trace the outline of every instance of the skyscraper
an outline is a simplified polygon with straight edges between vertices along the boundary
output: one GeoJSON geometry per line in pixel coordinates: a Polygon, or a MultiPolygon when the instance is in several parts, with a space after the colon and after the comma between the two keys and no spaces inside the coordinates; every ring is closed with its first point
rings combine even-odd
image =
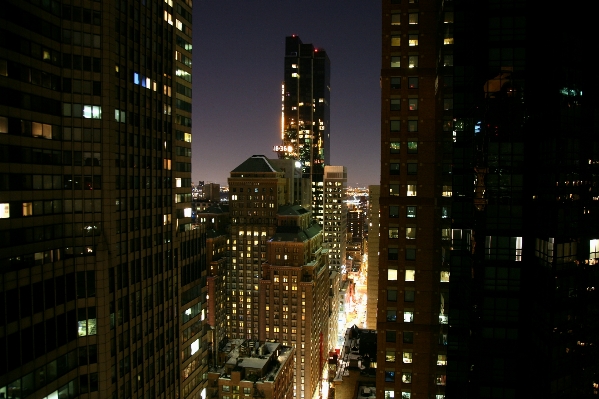
{"type": "Polygon", "coordinates": [[[204,383],[205,328],[198,328],[205,316],[205,236],[202,230],[191,230],[191,0],[160,1],[20,2],[11,0],[2,4],[0,39],[0,316],[0,397],[73,397],[94,392],[95,397],[166,397],[199,398],[204,383]]]}
{"type": "Polygon", "coordinates": [[[323,184],[324,166],[329,163],[330,157],[330,62],[325,50],[316,48],[311,44],[303,44],[299,37],[294,35],[286,38],[284,72],[284,81],[282,89],[282,146],[275,146],[280,158],[289,158],[301,161],[303,175],[312,181],[312,214],[322,226],[323,212],[323,184]]]}
{"type": "Polygon", "coordinates": [[[446,3],[445,15],[455,19],[455,46],[444,67],[446,92],[453,95],[453,162],[452,235],[447,392],[448,396],[484,398],[523,398],[527,397],[572,398],[596,397],[599,372],[598,356],[597,261],[597,162],[599,146],[595,116],[598,110],[597,83],[590,48],[595,34],[590,10],[583,7],[575,11],[536,7],[531,2],[457,1],[446,3]],[[560,34],[554,41],[548,42],[534,21],[560,21],[560,34]],[[546,55],[556,48],[567,49],[568,57],[559,57],[548,64],[546,55]]]}
{"type": "Polygon", "coordinates": [[[445,380],[447,320],[445,309],[449,287],[444,277],[450,268],[443,257],[449,245],[447,233],[451,223],[444,213],[451,200],[451,176],[448,169],[451,164],[451,133],[443,130],[443,101],[438,79],[441,24],[438,20],[441,2],[430,0],[384,0],[382,9],[381,138],[380,239],[377,328],[378,332],[378,367],[384,371],[377,374],[377,398],[443,397],[445,380]]]}

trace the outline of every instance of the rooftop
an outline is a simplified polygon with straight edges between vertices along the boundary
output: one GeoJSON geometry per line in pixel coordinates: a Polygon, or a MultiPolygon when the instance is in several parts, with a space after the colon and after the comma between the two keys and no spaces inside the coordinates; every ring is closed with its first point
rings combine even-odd
{"type": "Polygon", "coordinates": [[[270,173],[282,172],[281,170],[272,166],[268,159],[263,155],[253,155],[253,156],[244,161],[244,162],[231,171],[231,173],[265,173],[272,172],[270,173]]]}

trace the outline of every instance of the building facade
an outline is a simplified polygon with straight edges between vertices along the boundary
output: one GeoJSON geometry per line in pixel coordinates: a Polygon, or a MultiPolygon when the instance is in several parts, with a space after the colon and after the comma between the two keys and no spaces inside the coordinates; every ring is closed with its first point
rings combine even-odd
{"type": "Polygon", "coordinates": [[[284,80],[282,90],[282,145],[275,147],[280,158],[290,158],[300,161],[304,177],[310,179],[312,186],[312,214],[322,225],[323,213],[323,186],[324,168],[330,159],[330,62],[326,51],[316,48],[311,44],[303,44],[299,37],[294,35],[286,38],[284,69],[284,80]]]}
{"type": "Polygon", "coordinates": [[[443,100],[437,73],[440,65],[439,52],[443,45],[442,34],[444,27],[439,19],[441,2],[408,0],[397,1],[383,0],[382,5],[381,136],[380,236],[377,330],[379,354],[377,360],[379,371],[377,375],[377,398],[443,397],[445,388],[446,362],[448,286],[445,280],[444,252],[449,243],[445,234],[449,231],[450,221],[443,215],[451,200],[451,133],[444,131],[442,126],[443,100]]]}
{"type": "Polygon", "coordinates": [[[369,226],[367,239],[368,243],[367,272],[367,298],[366,321],[366,328],[372,327],[376,326],[377,317],[377,313],[379,274],[379,250],[380,228],[379,223],[380,214],[379,209],[380,186],[376,185],[369,185],[369,205],[367,218],[369,226]]]}
{"type": "Polygon", "coordinates": [[[0,397],[162,397],[200,398],[204,383],[206,340],[205,328],[191,331],[190,327],[203,318],[205,305],[205,232],[191,229],[191,1],[142,2],[130,3],[118,1],[20,2],[10,0],[3,5],[0,35],[0,281],[0,397]]]}
{"type": "Polygon", "coordinates": [[[330,269],[340,272],[345,264],[346,253],[347,217],[346,191],[347,187],[347,168],[343,166],[325,166],[324,171],[324,220],[323,225],[324,243],[324,247],[329,250],[329,265],[330,269]]]}
{"type": "Polygon", "coordinates": [[[260,339],[275,340],[294,346],[297,350],[297,361],[295,371],[294,398],[311,398],[322,389],[321,379],[326,365],[329,341],[329,289],[330,285],[327,250],[323,248],[322,228],[311,217],[310,212],[299,206],[281,207],[277,216],[278,224],[276,231],[267,242],[267,261],[262,264],[262,278],[259,289],[259,306],[262,311],[260,317],[260,339]]]}
{"type": "Polygon", "coordinates": [[[598,393],[597,345],[597,298],[596,241],[599,234],[597,227],[597,122],[592,116],[598,110],[597,89],[589,48],[594,34],[589,9],[578,9],[576,15],[549,8],[541,10],[524,2],[456,1],[445,5],[445,15],[455,16],[455,42],[450,67],[445,66],[446,84],[453,95],[453,179],[451,275],[451,297],[447,386],[447,396],[514,398],[532,397],[565,398],[595,397],[598,393]],[[560,20],[562,33],[555,43],[544,42],[542,31],[533,25],[535,20],[560,20]],[[541,72],[547,65],[545,55],[555,47],[568,49],[569,57],[552,63],[550,81],[541,72]]]}
{"type": "Polygon", "coordinates": [[[252,339],[258,337],[258,326],[259,318],[258,297],[262,263],[267,259],[267,251],[266,242],[275,232],[277,225],[276,215],[280,206],[290,203],[290,194],[292,190],[289,179],[285,178],[285,172],[273,166],[265,156],[256,155],[249,158],[232,171],[229,180],[229,205],[231,217],[231,261],[227,275],[227,308],[229,337],[252,339]]]}

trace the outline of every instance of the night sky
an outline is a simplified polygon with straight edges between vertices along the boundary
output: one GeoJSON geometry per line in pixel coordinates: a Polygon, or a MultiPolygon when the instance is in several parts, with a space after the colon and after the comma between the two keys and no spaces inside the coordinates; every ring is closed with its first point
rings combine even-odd
{"type": "Polygon", "coordinates": [[[331,164],[348,166],[348,185],[354,187],[380,183],[380,90],[379,86],[381,47],[381,3],[376,0],[348,0],[344,1],[322,0],[195,0],[193,10],[193,181],[215,182],[226,186],[229,172],[253,154],[261,154],[275,158],[272,146],[281,143],[280,133],[281,117],[281,85],[283,78],[285,36],[296,34],[305,42],[326,50],[331,61],[331,164]]]}

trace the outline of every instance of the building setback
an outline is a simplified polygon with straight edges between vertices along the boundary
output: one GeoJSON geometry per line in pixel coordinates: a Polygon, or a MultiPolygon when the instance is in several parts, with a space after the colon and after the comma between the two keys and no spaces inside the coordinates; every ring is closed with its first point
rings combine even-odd
{"type": "Polygon", "coordinates": [[[205,316],[205,232],[191,229],[191,1],[24,2],[4,1],[0,23],[0,329],[0,397],[166,397],[199,398],[204,383],[206,344],[205,328],[195,329],[205,316]]]}

